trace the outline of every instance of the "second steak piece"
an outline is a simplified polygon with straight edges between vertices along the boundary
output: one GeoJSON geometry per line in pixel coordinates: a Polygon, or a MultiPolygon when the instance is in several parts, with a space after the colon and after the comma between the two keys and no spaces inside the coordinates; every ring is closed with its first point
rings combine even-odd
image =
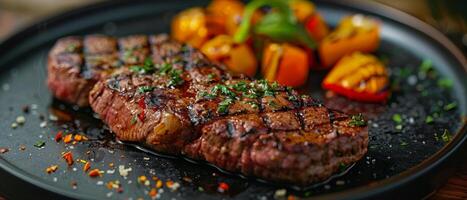
{"type": "Polygon", "coordinates": [[[89,100],[92,108],[110,128],[120,140],[140,143],[160,152],[182,155],[195,159],[204,160],[224,169],[268,180],[304,185],[323,180],[339,170],[339,166],[351,164],[359,160],[367,151],[368,131],[360,116],[352,117],[326,108],[307,96],[300,96],[292,89],[262,80],[253,81],[243,77],[235,77],[218,66],[208,61],[202,54],[188,46],[178,45],[172,49],[173,54],[164,58],[162,63],[151,63],[125,71],[98,82],[90,93],[89,100]]]}
{"type": "Polygon", "coordinates": [[[147,36],[145,35],[134,35],[118,38],[102,35],[89,35],[82,37],[72,36],[59,39],[49,53],[48,58],[48,72],[47,83],[49,88],[55,97],[66,102],[83,106],[89,105],[88,98],[89,92],[97,81],[103,79],[109,75],[136,65],[143,65],[147,58],[154,63],[161,62],[163,57],[171,55],[171,45],[179,45],[168,40],[168,36],[164,34],[147,36]],[[162,51],[158,51],[160,45],[165,46],[162,51]]]}

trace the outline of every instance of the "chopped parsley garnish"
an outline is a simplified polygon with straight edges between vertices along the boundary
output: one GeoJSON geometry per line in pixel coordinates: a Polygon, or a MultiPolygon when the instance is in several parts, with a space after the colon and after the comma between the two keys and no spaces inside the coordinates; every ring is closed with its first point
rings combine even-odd
{"type": "Polygon", "coordinates": [[[247,101],[248,105],[249,103],[253,109],[257,109],[259,107],[257,103],[253,101],[247,101]]]}
{"type": "Polygon", "coordinates": [[[138,120],[137,115],[134,115],[131,120],[130,122],[132,125],[137,123],[138,120]]]}
{"type": "Polygon", "coordinates": [[[66,47],[66,51],[70,52],[74,52],[76,50],[77,46],[76,44],[70,44],[66,47]]]}
{"type": "Polygon", "coordinates": [[[172,65],[168,63],[165,63],[161,65],[158,72],[160,73],[158,74],[165,75],[172,70],[172,65]]]}
{"type": "Polygon", "coordinates": [[[364,118],[362,114],[360,113],[356,115],[352,115],[351,117],[351,121],[349,122],[349,126],[356,127],[362,126],[366,126],[367,124],[367,123],[364,118]]]}
{"type": "Polygon", "coordinates": [[[400,114],[395,114],[392,116],[392,120],[397,123],[399,124],[402,123],[402,118],[400,114]]]}
{"type": "Polygon", "coordinates": [[[177,86],[183,84],[184,80],[181,77],[182,71],[180,70],[172,70],[169,72],[170,80],[168,84],[168,86],[172,87],[177,86]]]}
{"type": "Polygon", "coordinates": [[[155,69],[153,64],[152,60],[148,58],[148,60],[147,58],[142,66],[138,65],[132,66],[130,68],[131,71],[136,72],[141,74],[145,74],[154,72],[155,69]]]}
{"type": "Polygon", "coordinates": [[[154,90],[155,88],[151,86],[142,86],[138,88],[138,92],[141,93],[150,92],[154,90]]]}
{"type": "Polygon", "coordinates": [[[230,88],[225,85],[219,84],[215,85],[211,90],[211,93],[216,94],[220,93],[219,92],[223,95],[233,98],[237,95],[229,89],[230,88]]]}
{"type": "Polygon", "coordinates": [[[432,70],[433,64],[432,66],[432,61],[428,59],[424,59],[426,60],[423,60],[420,66],[420,71],[424,73],[426,73],[432,70]]]}
{"type": "Polygon", "coordinates": [[[425,122],[426,124],[430,124],[434,122],[434,118],[432,116],[428,115],[427,117],[426,115],[425,122]]]}
{"type": "Polygon", "coordinates": [[[34,147],[41,148],[45,146],[45,142],[43,141],[37,141],[34,145],[34,147]]]}
{"type": "Polygon", "coordinates": [[[450,141],[451,139],[451,135],[447,129],[446,128],[441,136],[442,141],[446,143],[450,141]]]}
{"type": "Polygon", "coordinates": [[[343,163],[341,163],[343,162],[339,163],[339,171],[342,172],[346,170],[347,166],[343,163]]]}
{"type": "Polygon", "coordinates": [[[207,75],[208,81],[210,81],[214,79],[215,78],[215,74],[211,73],[207,75]]]}
{"type": "Polygon", "coordinates": [[[244,81],[240,81],[238,82],[232,86],[232,88],[238,91],[244,92],[248,91],[248,86],[246,82],[244,81]]]}
{"type": "Polygon", "coordinates": [[[453,85],[453,81],[451,79],[445,78],[440,78],[439,80],[438,78],[437,85],[441,88],[448,89],[452,87],[453,85]]]}
{"type": "Polygon", "coordinates": [[[289,101],[297,101],[297,97],[294,95],[289,95],[288,98],[289,101]]]}
{"type": "Polygon", "coordinates": [[[446,112],[447,111],[451,110],[457,107],[457,103],[455,102],[451,102],[453,103],[450,103],[444,106],[443,108],[446,112]]]}
{"type": "Polygon", "coordinates": [[[226,114],[230,105],[232,104],[234,100],[230,98],[228,98],[224,100],[218,104],[218,108],[217,111],[222,114],[226,114]]]}
{"type": "Polygon", "coordinates": [[[280,105],[273,100],[270,100],[268,103],[268,105],[272,107],[274,109],[276,109],[280,107],[280,105]]]}

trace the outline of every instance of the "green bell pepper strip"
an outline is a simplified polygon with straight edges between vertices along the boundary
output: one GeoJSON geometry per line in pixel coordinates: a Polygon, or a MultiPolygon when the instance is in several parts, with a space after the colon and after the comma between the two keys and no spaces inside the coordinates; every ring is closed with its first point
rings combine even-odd
{"type": "Polygon", "coordinates": [[[316,43],[307,33],[303,26],[297,22],[296,18],[293,13],[288,4],[288,0],[252,0],[245,8],[243,19],[238,30],[237,31],[234,36],[234,41],[238,43],[245,42],[249,33],[251,24],[250,22],[253,15],[256,10],[264,6],[270,6],[275,9],[275,11],[267,14],[256,24],[253,30],[255,34],[267,36],[274,40],[281,41],[290,41],[302,43],[312,49],[316,48],[316,43]]]}

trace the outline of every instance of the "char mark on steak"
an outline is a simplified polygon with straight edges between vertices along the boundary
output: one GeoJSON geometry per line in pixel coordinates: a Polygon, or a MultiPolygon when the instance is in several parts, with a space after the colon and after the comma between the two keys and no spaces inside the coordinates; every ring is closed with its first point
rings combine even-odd
{"type": "MultiPolygon", "coordinates": [[[[339,166],[353,163],[360,159],[367,151],[368,133],[366,126],[356,126],[349,122],[353,119],[342,113],[328,109],[309,97],[299,95],[295,90],[262,80],[251,80],[245,77],[232,75],[222,67],[209,61],[197,50],[160,37],[153,37],[147,42],[149,46],[141,45],[136,48],[138,64],[99,79],[89,94],[89,101],[92,108],[110,128],[120,140],[142,143],[158,151],[173,154],[181,154],[194,159],[204,160],[224,169],[269,180],[293,183],[303,185],[323,180],[339,170],[339,166]]],[[[136,49],[126,47],[125,42],[119,41],[119,49],[136,49]]],[[[126,41],[130,43],[134,40],[130,35],[126,41]]],[[[119,53],[120,61],[125,54],[119,53]]]]}

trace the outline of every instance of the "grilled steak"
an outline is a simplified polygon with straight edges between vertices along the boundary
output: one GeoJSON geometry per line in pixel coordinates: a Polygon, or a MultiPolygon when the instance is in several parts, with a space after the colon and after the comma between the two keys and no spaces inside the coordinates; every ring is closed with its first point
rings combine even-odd
{"type": "MultiPolygon", "coordinates": [[[[119,48],[129,48],[139,56],[134,66],[122,68],[117,74],[92,76],[90,80],[97,81],[89,96],[89,101],[92,108],[110,128],[120,140],[141,143],[160,152],[184,155],[193,159],[204,160],[224,169],[269,180],[293,183],[302,185],[326,179],[338,170],[339,166],[350,164],[360,159],[367,152],[368,134],[366,126],[357,119],[327,108],[307,96],[301,96],[292,89],[262,80],[253,81],[245,77],[232,75],[220,66],[207,60],[200,52],[188,46],[176,43],[163,36],[153,36],[148,39],[143,36],[136,36],[137,39],[130,37],[125,38],[125,42],[119,42],[119,48]]],[[[86,71],[95,69],[97,75],[104,69],[86,65],[87,69],[76,72],[76,77],[85,77],[86,71]]],[[[59,97],[73,102],[85,95],[68,94],[59,97]]],[[[85,51],[85,57],[101,51],[104,47],[91,47],[89,51],[85,51]]],[[[70,55],[70,53],[58,54],[51,52],[52,61],[58,63],[58,59],[54,55],[70,55]]],[[[120,60],[124,60],[125,54],[119,53],[120,60]]],[[[79,68],[77,64],[67,69],[79,68]]],[[[93,81],[86,81],[91,85],[93,81]]]]}

